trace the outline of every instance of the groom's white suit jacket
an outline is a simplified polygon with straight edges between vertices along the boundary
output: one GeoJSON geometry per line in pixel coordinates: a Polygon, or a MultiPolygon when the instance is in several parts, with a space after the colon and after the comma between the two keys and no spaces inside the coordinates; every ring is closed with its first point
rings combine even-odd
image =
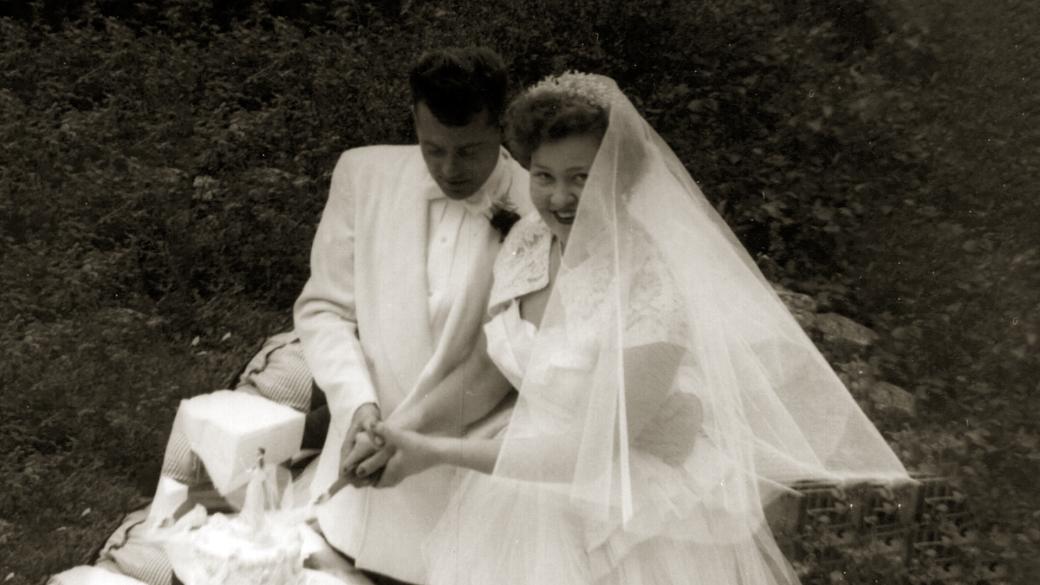
{"type": "MultiPolygon", "coordinates": [[[[500,395],[507,383],[487,356],[483,331],[493,263],[501,237],[478,212],[459,221],[459,243],[452,257],[435,259],[451,267],[451,279],[443,280],[439,318],[431,317],[430,280],[441,267],[427,264],[434,261],[428,214],[436,208],[433,196],[441,194],[423,161],[419,146],[368,146],[345,152],[335,166],[329,197],[311,249],[311,275],[294,309],[295,325],[315,380],[326,393],[333,418],[311,490],[314,495],[326,489],[338,476],[341,443],[357,406],[375,401],[385,417],[407,400],[410,404],[434,389],[454,388],[460,404],[464,397],[500,395]]],[[[343,489],[319,511],[319,523],[330,544],[354,558],[359,567],[413,583],[423,583],[425,576],[421,545],[443,512],[451,491],[452,471],[441,466],[416,475],[389,489],[343,489]]],[[[503,151],[495,171],[477,195],[487,194],[496,201],[506,195],[521,216],[530,210],[527,172],[503,151]]]]}

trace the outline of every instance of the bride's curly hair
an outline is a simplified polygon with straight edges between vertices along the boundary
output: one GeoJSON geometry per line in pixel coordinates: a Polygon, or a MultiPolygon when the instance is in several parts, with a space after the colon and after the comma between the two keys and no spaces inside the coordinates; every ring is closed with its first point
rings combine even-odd
{"type": "Polygon", "coordinates": [[[525,168],[529,167],[532,152],[542,144],[574,135],[589,134],[602,138],[606,131],[609,118],[608,109],[581,95],[564,91],[527,91],[515,98],[509,106],[505,115],[507,146],[513,155],[525,168]]]}

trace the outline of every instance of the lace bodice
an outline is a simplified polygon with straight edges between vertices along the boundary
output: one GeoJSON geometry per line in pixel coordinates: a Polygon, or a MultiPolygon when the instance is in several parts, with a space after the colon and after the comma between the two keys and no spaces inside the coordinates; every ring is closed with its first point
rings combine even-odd
{"type": "Polygon", "coordinates": [[[623,332],[625,348],[658,343],[684,344],[687,318],[682,313],[679,291],[667,271],[659,254],[644,242],[639,242],[624,251],[623,268],[632,272],[628,275],[618,276],[611,257],[605,254],[597,254],[576,267],[558,283],[561,299],[567,311],[568,333],[573,341],[591,336],[596,339],[616,320],[613,314],[619,307],[625,321],[623,332]],[[609,296],[618,295],[617,303],[609,296]]]}
{"type": "MultiPolygon", "coordinates": [[[[505,241],[494,268],[494,281],[489,309],[493,317],[485,327],[490,357],[516,388],[520,388],[538,329],[521,318],[518,298],[548,286],[552,234],[537,213],[531,213],[516,224],[505,241]]],[[[552,356],[551,362],[543,366],[580,370],[592,368],[603,329],[614,321],[607,295],[617,289],[612,282],[617,279],[605,255],[596,255],[570,271],[559,283],[561,299],[567,311],[566,331],[540,335],[540,342],[558,345],[546,354],[552,356]]],[[[649,246],[635,246],[625,263],[636,268],[634,275],[625,279],[625,323],[624,334],[626,347],[672,342],[681,343],[685,334],[686,316],[681,314],[681,303],[674,284],[669,278],[657,253],[649,246]]],[[[540,367],[542,376],[549,374],[540,367]]]]}
{"type": "Polygon", "coordinates": [[[545,288],[549,282],[549,259],[552,241],[552,234],[535,211],[524,217],[513,226],[505,240],[497,257],[493,270],[494,280],[489,302],[489,312],[493,317],[503,310],[522,296],[545,288]]]}
{"type": "MultiPolygon", "coordinates": [[[[611,303],[609,295],[620,293],[614,283],[618,279],[608,254],[595,254],[556,280],[566,314],[565,325],[542,331],[521,317],[519,298],[548,286],[552,235],[536,214],[519,222],[510,234],[496,262],[491,311],[494,316],[485,327],[489,355],[510,382],[528,398],[528,404],[558,421],[565,421],[581,410],[604,339],[610,338],[607,329],[616,322],[617,303],[611,303]],[[532,362],[534,353],[541,357],[532,362]]],[[[624,264],[633,267],[632,274],[623,279],[625,291],[621,296],[625,325],[623,332],[625,348],[665,343],[683,346],[688,325],[678,291],[657,252],[648,245],[628,246],[624,264]]],[[[701,382],[693,368],[685,366],[676,373],[673,389],[661,404],[659,395],[643,406],[629,405],[651,419],[634,439],[634,448],[676,466],[690,455],[695,435],[701,429],[702,412],[694,393],[701,382]]]]}

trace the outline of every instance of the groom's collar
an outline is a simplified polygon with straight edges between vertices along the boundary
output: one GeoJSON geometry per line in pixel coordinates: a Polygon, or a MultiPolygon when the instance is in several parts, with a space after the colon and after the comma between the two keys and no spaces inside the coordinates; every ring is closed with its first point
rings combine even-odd
{"type": "MultiPolygon", "coordinates": [[[[464,199],[456,200],[472,213],[479,215],[489,216],[492,205],[508,187],[508,183],[503,183],[509,178],[508,169],[512,158],[505,148],[501,148],[499,158],[494,169],[482,185],[475,193],[464,199]]],[[[443,198],[449,199],[437,184],[428,170],[425,174],[425,183],[423,187],[423,192],[426,199],[431,201],[443,198]]]]}

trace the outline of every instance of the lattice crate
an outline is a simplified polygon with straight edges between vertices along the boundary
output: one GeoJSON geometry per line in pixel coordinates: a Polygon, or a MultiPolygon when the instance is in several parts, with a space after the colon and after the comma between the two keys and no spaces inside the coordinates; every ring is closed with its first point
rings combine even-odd
{"type": "Polygon", "coordinates": [[[922,562],[915,560],[910,566],[910,573],[913,578],[911,582],[915,585],[959,585],[965,582],[965,578],[971,573],[959,561],[951,560],[922,562]]]}
{"type": "Polygon", "coordinates": [[[966,523],[970,515],[967,504],[966,497],[946,479],[940,476],[930,475],[915,477],[919,483],[917,490],[918,498],[916,519],[919,523],[936,524],[948,519],[956,524],[966,523]]]}
{"type": "Polygon", "coordinates": [[[938,564],[959,562],[966,551],[966,546],[976,541],[974,519],[968,508],[965,496],[955,488],[944,478],[937,476],[918,477],[916,526],[911,545],[911,554],[918,559],[928,559],[938,564]]]}
{"type": "MultiPolygon", "coordinates": [[[[799,533],[802,503],[804,499],[803,495],[798,491],[798,484],[790,486],[793,491],[782,493],[766,505],[764,511],[769,526],[782,548],[786,549],[787,541],[799,533]]],[[[791,554],[791,550],[785,550],[786,553],[791,554]]]]}
{"type": "Polygon", "coordinates": [[[949,540],[944,540],[942,532],[938,526],[927,524],[922,524],[915,527],[912,536],[910,549],[913,561],[921,565],[939,565],[951,563],[957,560],[957,547],[949,540]]]}
{"type": "Polygon", "coordinates": [[[858,511],[855,505],[849,498],[847,493],[841,488],[833,484],[823,483],[818,483],[798,488],[804,497],[800,510],[800,526],[806,526],[809,522],[818,525],[824,525],[831,528],[849,527],[851,531],[855,528],[858,519],[856,515],[858,511]]]}
{"type": "Polygon", "coordinates": [[[911,529],[906,526],[895,526],[883,528],[871,528],[861,534],[863,550],[875,556],[885,557],[897,561],[904,566],[911,557],[911,529]]]}
{"type": "Polygon", "coordinates": [[[923,557],[914,559],[908,565],[913,585],[961,585],[967,583],[973,585],[1009,585],[1010,579],[1008,568],[1003,562],[990,559],[980,559],[958,550],[952,557],[942,558],[923,557]]]}
{"type": "Polygon", "coordinates": [[[848,499],[847,494],[835,484],[820,482],[797,483],[796,488],[803,495],[799,501],[798,526],[797,532],[801,537],[799,557],[811,555],[820,567],[840,567],[844,562],[846,552],[856,543],[857,509],[848,499]]]}
{"type": "Polygon", "coordinates": [[[1007,566],[1004,562],[991,559],[986,559],[976,564],[975,571],[972,576],[976,584],[981,585],[1007,585],[1010,581],[1010,574],[1007,566]]]}
{"type": "Polygon", "coordinates": [[[798,559],[798,548],[796,544],[798,537],[798,521],[801,497],[796,494],[783,494],[768,504],[765,508],[766,519],[779,547],[786,556],[791,559],[798,559]]]}
{"type": "Polygon", "coordinates": [[[860,509],[860,532],[864,540],[864,548],[875,554],[895,559],[904,564],[910,559],[910,535],[915,513],[914,498],[915,492],[912,485],[899,486],[895,488],[883,485],[866,485],[856,491],[860,509]]]}
{"type": "Polygon", "coordinates": [[[909,484],[892,487],[878,484],[869,484],[859,490],[857,499],[861,502],[860,519],[862,526],[867,530],[885,530],[901,526],[908,527],[914,523],[916,512],[916,503],[915,498],[917,494],[914,486],[909,484]]]}

